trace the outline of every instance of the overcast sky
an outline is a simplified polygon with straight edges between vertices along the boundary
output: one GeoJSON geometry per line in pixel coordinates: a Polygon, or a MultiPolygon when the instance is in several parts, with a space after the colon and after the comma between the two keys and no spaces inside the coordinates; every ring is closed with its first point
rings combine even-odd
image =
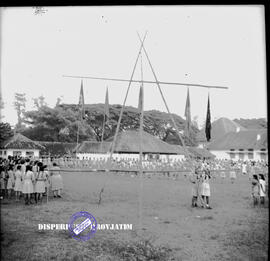
{"type": "MultiPolygon", "coordinates": [[[[70,75],[107,77],[129,79],[131,74],[140,45],[136,31],[142,35],[148,30],[145,45],[159,81],[207,84],[212,85],[229,86],[228,90],[210,90],[212,120],[220,117],[237,118],[248,118],[267,117],[265,39],[264,6],[137,6],[135,7],[44,7],[44,13],[37,13],[35,8],[5,8],[1,10],[1,92],[4,103],[3,120],[13,124],[17,122],[16,113],[12,105],[15,92],[26,93],[27,101],[27,109],[32,109],[33,103],[32,98],[43,95],[49,106],[54,106],[58,97],[62,97],[64,103],[79,103],[80,79],[64,78],[63,74],[70,75]]],[[[106,89],[108,85],[110,104],[122,104],[128,83],[92,80],[84,80],[85,103],[104,103],[106,89]]],[[[184,116],[187,88],[183,86],[161,85],[171,112],[184,116]]],[[[190,87],[191,114],[198,117],[200,124],[205,120],[208,90],[190,87]]],[[[155,109],[166,111],[156,85],[146,84],[145,89],[145,110],[155,109]]],[[[139,84],[132,84],[127,105],[138,106],[139,84]]],[[[144,80],[155,80],[144,56],[143,59],[144,80]]],[[[138,66],[134,78],[140,79],[140,67],[138,66]]]]}

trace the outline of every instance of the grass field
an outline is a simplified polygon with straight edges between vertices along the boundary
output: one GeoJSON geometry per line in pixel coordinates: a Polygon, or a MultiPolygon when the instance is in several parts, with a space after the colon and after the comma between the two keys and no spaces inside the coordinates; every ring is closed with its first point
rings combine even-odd
{"type": "Polygon", "coordinates": [[[62,174],[65,188],[62,199],[49,198],[49,204],[24,206],[23,201],[16,203],[14,199],[10,200],[5,199],[1,201],[1,260],[96,260],[100,261],[117,260],[242,260],[268,260],[268,224],[269,220],[268,209],[268,198],[264,207],[253,207],[250,192],[251,188],[247,177],[239,176],[233,185],[229,179],[222,180],[218,177],[211,182],[211,205],[213,209],[191,208],[191,185],[185,177],[181,177],[177,180],[160,176],[143,179],[143,187],[142,230],[138,231],[139,217],[139,196],[140,179],[129,174],[124,175],[108,173],[93,173],[67,172],[62,174]],[[92,214],[100,224],[117,224],[122,223],[133,224],[133,231],[98,230],[95,236],[86,242],[78,242],[70,236],[68,231],[38,231],[38,224],[49,223],[68,223],[69,219],[75,212],[84,210],[92,214]],[[106,182],[101,205],[97,204],[99,191],[106,182]]]}

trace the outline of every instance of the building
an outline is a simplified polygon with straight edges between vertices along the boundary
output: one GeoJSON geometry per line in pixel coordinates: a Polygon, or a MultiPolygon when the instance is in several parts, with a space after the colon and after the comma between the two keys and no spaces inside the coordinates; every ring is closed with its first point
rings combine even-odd
{"type": "Polygon", "coordinates": [[[5,158],[9,156],[14,156],[29,157],[39,157],[40,150],[44,148],[41,144],[26,137],[21,134],[18,133],[0,145],[0,157],[5,158]]]}
{"type": "MultiPolygon", "coordinates": [[[[222,137],[226,134],[232,132],[236,132],[248,130],[239,124],[227,118],[223,117],[216,120],[211,123],[211,141],[213,141],[222,137]]],[[[200,148],[207,146],[206,136],[205,133],[205,128],[201,129],[197,135],[197,139],[200,148]]]]}
{"type": "MultiPolygon", "coordinates": [[[[180,146],[171,145],[150,134],[143,132],[142,137],[142,151],[144,159],[183,159],[185,155],[183,148],[180,146]]],[[[124,131],[119,133],[116,139],[115,149],[112,157],[120,159],[120,158],[137,159],[139,158],[140,146],[140,135],[138,131],[134,130],[130,130],[128,131],[124,131]]],[[[110,152],[113,140],[113,136],[103,143],[99,142],[86,141],[81,143],[77,149],[77,157],[81,159],[96,158],[104,158],[109,157],[109,152],[110,152]]]]}
{"type": "Polygon", "coordinates": [[[188,151],[190,152],[190,156],[195,159],[205,159],[210,160],[215,158],[216,156],[206,149],[204,148],[191,147],[187,147],[188,151]]]}
{"type": "Polygon", "coordinates": [[[76,150],[77,143],[58,142],[50,142],[40,141],[39,144],[43,145],[43,149],[41,149],[40,154],[41,157],[72,157],[76,156],[74,154],[75,148],[76,150]]]}
{"type": "Polygon", "coordinates": [[[222,137],[213,141],[207,146],[209,151],[213,154],[219,159],[243,160],[268,160],[268,149],[267,130],[259,130],[250,130],[235,132],[230,132],[226,134],[222,137]]]}

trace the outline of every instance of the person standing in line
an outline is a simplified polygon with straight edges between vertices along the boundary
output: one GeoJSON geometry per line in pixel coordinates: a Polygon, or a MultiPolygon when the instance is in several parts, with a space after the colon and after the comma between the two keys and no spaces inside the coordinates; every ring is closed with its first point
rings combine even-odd
{"type": "Polygon", "coordinates": [[[191,206],[193,207],[197,207],[198,205],[197,206],[198,194],[198,188],[197,190],[198,182],[198,174],[196,170],[195,171],[194,173],[190,173],[190,175],[189,179],[192,184],[192,202],[191,206]]]}
{"type": "Polygon", "coordinates": [[[36,187],[37,175],[39,170],[38,163],[40,162],[36,161],[34,163],[33,161],[32,171],[34,176],[33,187],[33,192],[31,196],[37,204],[37,196],[36,187]]]}
{"type": "Polygon", "coordinates": [[[210,176],[210,172],[208,170],[204,170],[202,174],[202,179],[201,192],[202,198],[206,205],[207,210],[208,209],[212,209],[209,204],[211,192],[210,194],[210,186],[209,181],[211,177],[210,176]]]}
{"type": "Polygon", "coordinates": [[[260,204],[264,205],[265,204],[266,190],[266,185],[265,176],[263,174],[259,174],[259,179],[260,191],[259,195],[260,193],[260,204]]]}
{"type": "Polygon", "coordinates": [[[4,165],[1,165],[0,168],[0,183],[1,195],[1,199],[3,199],[5,195],[5,191],[6,189],[5,184],[6,174],[4,165]]]}
{"type": "Polygon", "coordinates": [[[13,165],[9,165],[7,173],[7,185],[8,197],[10,200],[12,193],[12,191],[14,186],[15,178],[14,179],[13,165]]]}
{"type": "Polygon", "coordinates": [[[252,192],[253,202],[254,206],[258,204],[259,203],[260,191],[260,185],[258,177],[255,173],[251,181],[252,187],[252,192]]]}
{"type": "Polygon", "coordinates": [[[39,200],[40,202],[41,204],[42,202],[43,193],[45,193],[45,188],[46,174],[44,172],[46,165],[45,166],[39,165],[39,169],[37,174],[36,177],[36,181],[35,192],[37,193],[36,202],[37,204],[39,200]]]}
{"type": "Polygon", "coordinates": [[[32,167],[31,165],[27,165],[26,168],[26,172],[23,177],[23,184],[22,191],[25,197],[25,204],[27,205],[32,204],[31,199],[31,195],[33,192],[33,187],[34,175],[32,171],[32,167]]]}
{"type": "Polygon", "coordinates": [[[247,166],[245,160],[242,165],[242,174],[245,175],[247,174],[247,166]]]}
{"type": "Polygon", "coordinates": [[[58,167],[56,163],[53,163],[53,167],[51,169],[51,184],[53,193],[55,198],[57,197],[61,198],[61,192],[63,188],[63,182],[62,177],[60,173],[60,170],[59,165],[58,167]]]}
{"type": "Polygon", "coordinates": [[[235,163],[233,163],[231,164],[230,175],[231,183],[233,184],[236,178],[236,176],[235,163]]]}
{"type": "Polygon", "coordinates": [[[15,184],[14,188],[15,194],[15,200],[18,201],[19,201],[19,198],[22,191],[22,176],[21,165],[17,165],[17,168],[14,175],[15,177],[15,184]]]}

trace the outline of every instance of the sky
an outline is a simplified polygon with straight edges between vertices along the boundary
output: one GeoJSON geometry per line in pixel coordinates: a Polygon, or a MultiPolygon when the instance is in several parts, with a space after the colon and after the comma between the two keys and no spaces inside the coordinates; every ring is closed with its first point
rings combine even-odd
{"type": "MultiPolygon", "coordinates": [[[[149,6],[57,7],[45,7],[38,9],[31,7],[9,7],[1,9],[1,97],[4,103],[4,108],[1,113],[4,121],[14,125],[18,119],[13,105],[15,93],[26,93],[28,111],[33,109],[33,98],[43,95],[48,106],[54,106],[58,97],[62,98],[63,103],[78,104],[81,79],[63,77],[63,75],[91,76],[130,79],[140,45],[137,32],[142,36],[147,31],[145,47],[159,81],[203,84],[210,85],[227,86],[229,90],[190,87],[191,116],[197,118],[200,125],[205,121],[208,95],[210,95],[211,113],[212,121],[223,116],[230,119],[241,118],[267,118],[265,27],[264,21],[264,7],[259,5],[223,6],[149,6]]],[[[110,104],[123,104],[128,84],[129,83],[83,79],[85,104],[104,103],[106,89],[108,86],[110,104]]],[[[161,85],[162,89],[170,111],[184,117],[187,90],[187,86],[161,85]]],[[[145,84],[144,110],[156,109],[162,111],[167,111],[156,84],[145,84]]],[[[126,104],[138,107],[139,84],[135,83],[131,85],[126,104]]],[[[155,80],[145,56],[142,56],[143,79],[148,80],[155,80]]],[[[134,79],[141,79],[141,61],[135,69],[134,79]]]]}

